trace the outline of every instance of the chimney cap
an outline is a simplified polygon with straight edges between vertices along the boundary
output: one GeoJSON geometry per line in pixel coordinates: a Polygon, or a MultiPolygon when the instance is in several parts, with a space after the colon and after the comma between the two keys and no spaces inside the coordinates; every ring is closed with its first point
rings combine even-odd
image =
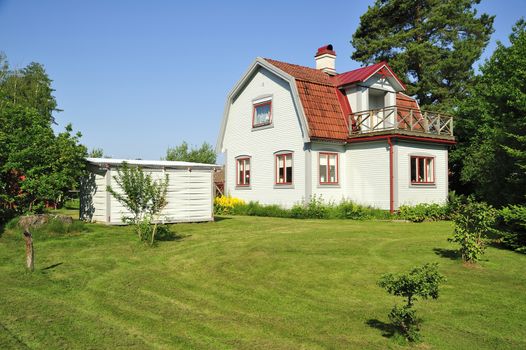
{"type": "Polygon", "coordinates": [[[333,49],[333,48],[332,44],[328,44],[317,49],[317,52],[315,56],[316,57],[320,56],[324,54],[328,54],[336,56],[336,52],[333,49]]]}

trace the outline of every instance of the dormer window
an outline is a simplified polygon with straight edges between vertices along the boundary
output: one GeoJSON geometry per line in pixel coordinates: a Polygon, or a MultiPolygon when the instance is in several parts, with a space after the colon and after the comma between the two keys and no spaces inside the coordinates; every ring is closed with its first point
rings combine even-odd
{"type": "Polygon", "coordinates": [[[269,98],[268,100],[254,102],[253,107],[253,126],[254,128],[272,124],[272,102],[269,98]]]}

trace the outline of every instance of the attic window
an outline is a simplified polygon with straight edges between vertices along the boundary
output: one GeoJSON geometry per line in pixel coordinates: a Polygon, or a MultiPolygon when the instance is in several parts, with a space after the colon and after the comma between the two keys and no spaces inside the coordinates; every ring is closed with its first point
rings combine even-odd
{"type": "Polygon", "coordinates": [[[272,105],[271,100],[253,104],[253,128],[268,125],[270,125],[272,121],[272,105]]]}

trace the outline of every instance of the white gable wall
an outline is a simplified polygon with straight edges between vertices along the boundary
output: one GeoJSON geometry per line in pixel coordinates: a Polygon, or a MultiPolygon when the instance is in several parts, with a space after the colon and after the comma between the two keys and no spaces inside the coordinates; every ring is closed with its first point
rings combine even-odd
{"type": "Polygon", "coordinates": [[[294,104],[291,90],[289,84],[280,78],[264,69],[260,68],[241,91],[233,100],[229,110],[223,145],[225,152],[225,189],[226,193],[247,201],[257,201],[267,204],[278,204],[289,207],[305,198],[305,155],[303,137],[297,110],[294,104]],[[275,154],[279,151],[293,151],[293,185],[275,185],[275,154]],[[253,101],[264,96],[272,96],[272,125],[253,129],[252,124],[253,101]],[[236,187],[236,163],[235,158],[242,155],[249,156],[251,160],[251,185],[247,187],[236,187]]]}

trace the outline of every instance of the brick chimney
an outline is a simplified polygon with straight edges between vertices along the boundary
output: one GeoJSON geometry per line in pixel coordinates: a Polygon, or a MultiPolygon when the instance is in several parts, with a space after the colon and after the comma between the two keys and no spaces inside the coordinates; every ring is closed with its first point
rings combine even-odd
{"type": "Polygon", "coordinates": [[[318,48],[317,52],[315,56],[316,65],[316,69],[321,70],[330,75],[336,75],[335,66],[335,62],[336,54],[331,44],[318,48]]]}

